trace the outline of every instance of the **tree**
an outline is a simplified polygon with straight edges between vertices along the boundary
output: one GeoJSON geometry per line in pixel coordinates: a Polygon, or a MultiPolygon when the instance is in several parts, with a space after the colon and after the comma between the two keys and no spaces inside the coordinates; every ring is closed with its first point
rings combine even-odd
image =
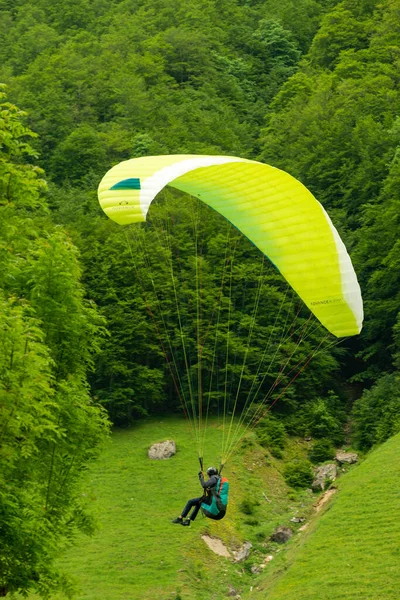
{"type": "Polygon", "coordinates": [[[368,28],[365,21],[360,18],[361,14],[356,14],[350,2],[342,2],[324,17],[321,27],[314,38],[310,49],[309,56],[311,63],[326,68],[332,69],[340,56],[340,53],[348,49],[358,50],[368,45],[368,28]]]}
{"type": "Polygon", "coordinates": [[[353,438],[359,449],[368,450],[375,445],[382,443],[390,437],[400,431],[400,400],[398,376],[392,374],[381,377],[371,389],[365,390],[361,398],[355,402],[353,410],[354,428],[353,438]]]}
{"type": "Polygon", "coordinates": [[[104,333],[104,320],[97,312],[95,305],[84,298],[85,292],[80,281],[81,276],[76,249],[64,231],[55,231],[37,241],[31,248],[24,273],[25,279],[23,286],[24,292],[36,314],[41,320],[47,346],[51,351],[55,366],[56,379],[60,380],[76,374],[84,375],[93,365],[93,356],[100,350],[100,341],[104,333]]]}
{"type": "Polygon", "coordinates": [[[78,490],[84,467],[95,455],[108,430],[108,421],[103,410],[94,404],[89,393],[86,377],[99,346],[103,323],[93,305],[85,301],[75,249],[63,231],[52,224],[42,192],[44,185],[41,171],[26,161],[36,156],[27,140],[35,136],[23,123],[25,114],[8,102],[0,104],[0,230],[2,234],[0,249],[5,269],[0,274],[0,583],[1,595],[34,589],[44,596],[61,587],[66,593],[71,589],[68,580],[54,567],[54,561],[79,531],[91,532],[92,522],[78,490]]]}

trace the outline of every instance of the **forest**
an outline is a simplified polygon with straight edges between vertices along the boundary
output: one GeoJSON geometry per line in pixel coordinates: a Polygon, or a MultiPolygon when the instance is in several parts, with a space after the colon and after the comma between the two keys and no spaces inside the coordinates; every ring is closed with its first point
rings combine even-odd
{"type": "Polygon", "coordinates": [[[164,0],[0,0],[0,596],[34,589],[44,597],[60,587],[68,592],[68,582],[53,561],[82,532],[90,533],[95,526],[79,487],[83,473],[105,444],[112,426],[127,427],[149,415],[181,413],[180,399],[163,347],[168,344],[184,391],[201,381],[209,412],[216,415],[227,394],[242,408],[262,362],[275,361],[252,399],[256,408],[270,389],[272,407],[262,433],[277,453],[284,436],[311,436],[325,448],[345,443],[365,452],[400,431],[400,153],[400,0],[164,0]],[[277,341],[287,322],[300,332],[310,317],[273,265],[267,264],[253,245],[213,211],[175,190],[163,190],[152,208],[147,226],[126,230],[107,219],[98,204],[97,188],[107,169],[128,158],[165,154],[197,154],[241,156],[282,168],[306,185],[329,213],[350,254],[362,292],[365,315],[361,335],[342,340],[326,339],[323,327],[313,326],[300,347],[296,335],[277,341]],[[161,301],[167,339],[155,329],[151,308],[161,301]],[[201,334],[209,343],[200,366],[197,353],[201,334]],[[266,354],[265,343],[275,330],[276,340],[266,354]],[[308,362],[306,368],[292,377],[293,367],[308,362]],[[280,369],[287,356],[292,361],[286,374],[280,369]],[[196,273],[201,265],[201,301],[196,273]],[[218,304],[218,326],[210,318],[218,304]],[[204,328],[199,335],[199,310],[204,328]]]}

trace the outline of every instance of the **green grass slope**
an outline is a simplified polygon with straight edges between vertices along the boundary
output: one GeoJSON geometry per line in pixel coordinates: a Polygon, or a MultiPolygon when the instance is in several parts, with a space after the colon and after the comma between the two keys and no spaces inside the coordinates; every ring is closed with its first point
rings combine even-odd
{"type": "MultiPolygon", "coordinates": [[[[200,516],[190,528],[171,524],[171,519],[179,514],[188,498],[201,494],[197,476],[199,466],[188,426],[184,418],[153,419],[131,429],[114,431],[110,442],[100,457],[91,467],[87,475],[84,493],[99,523],[99,529],[92,538],[83,537],[60,560],[63,570],[75,579],[77,587],[77,600],[197,600],[226,598],[232,585],[242,594],[251,589],[255,576],[250,572],[251,560],[238,564],[214,554],[201,539],[201,534],[206,532],[223,540],[233,550],[247,540],[252,541],[254,559],[259,561],[265,550],[263,545],[275,527],[295,514],[304,500],[301,494],[296,499],[284,482],[280,472],[281,465],[256,444],[249,441],[227,466],[225,472],[231,483],[230,503],[227,517],[220,522],[213,522],[200,516]],[[152,461],[147,458],[147,449],[152,443],[167,439],[175,439],[178,450],[176,456],[167,461],[152,461]],[[251,498],[252,503],[250,514],[241,508],[243,500],[251,498]]],[[[220,445],[221,431],[217,421],[210,423],[205,461],[207,465],[215,463],[220,445]]],[[[51,600],[58,600],[62,596],[56,596],[51,600]]]]}
{"type": "Polygon", "coordinates": [[[304,540],[296,539],[287,557],[289,567],[283,575],[276,572],[276,581],[271,586],[271,574],[260,577],[250,598],[274,600],[343,600],[399,600],[400,596],[400,435],[397,435],[370,454],[364,462],[339,480],[337,493],[327,511],[316,521],[304,540]]]}

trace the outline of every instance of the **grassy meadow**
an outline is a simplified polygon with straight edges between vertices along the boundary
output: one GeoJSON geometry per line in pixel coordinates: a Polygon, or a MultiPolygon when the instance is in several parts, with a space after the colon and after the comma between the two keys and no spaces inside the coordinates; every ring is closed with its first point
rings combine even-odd
{"type": "MultiPolygon", "coordinates": [[[[226,597],[231,585],[243,595],[253,587],[255,578],[250,570],[251,564],[260,563],[270,551],[267,541],[273,529],[304,509],[304,503],[314,499],[304,492],[295,495],[284,483],[280,470],[281,464],[250,438],[227,466],[225,472],[231,484],[230,504],[226,518],[220,522],[214,522],[200,516],[191,527],[174,526],[170,521],[180,513],[188,498],[201,494],[197,475],[199,467],[188,425],[184,419],[170,417],[150,420],[130,429],[114,431],[110,441],[100,457],[91,467],[87,475],[84,492],[100,526],[92,538],[84,537],[60,559],[63,570],[74,579],[77,591],[77,600],[116,600],[217,599],[226,597]],[[204,532],[219,537],[233,550],[247,540],[253,544],[252,557],[245,563],[234,563],[213,553],[200,538],[204,532]],[[177,454],[171,460],[153,461],[147,458],[147,449],[152,443],[173,438],[177,444],[177,454]],[[243,513],[242,503],[245,498],[252,501],[243,513]]],[[[216,463],[222,434],[217,421],[210,423],[210,436],[206,445],[205,465],[216,463]]]]}

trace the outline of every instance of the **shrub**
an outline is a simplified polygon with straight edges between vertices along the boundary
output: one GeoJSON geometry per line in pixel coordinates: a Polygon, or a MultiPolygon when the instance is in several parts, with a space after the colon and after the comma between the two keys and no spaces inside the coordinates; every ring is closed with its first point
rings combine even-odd
{"type": "Polygon", "coordinates": [[[253,515],[257,506],[259,506],[260,503],[256,501],[249,499],[244,499],[239,505],[239,510],[243,513],[247,515],[253,515]]]}
{"type": "Polygon", "coordinates": [[[259,443],[264,447],[269,449],[272,455],[278,458],[282,458],[282,451],[285,447],[287,435],[285,427],[283,423],[275,417],[269,414],[261,420],[257,426],[256,432],[258,437],[259,443]]]}
{"type": "Polygon", "coordinates": [[[311,462],[306,459],[298,459],[288,463],[287,464],[284,469],[283,473],[285,480],[288,484],[290,486],[294,488],[305,488],[310,487],[313,480],[313,474],[311,462]]]}
{"type": "Polygon", "coordinates": [[[379,379],[373,387],[369,390],[364,391],[363,395],[355,403],[353,409],[353,421],[354,439],[356,446],[362,449],[368,449],[375,444],[383,442],[391,436],[400,431],[400,398],[399,383],[394,374],[386,375],[379,379]]]}
{"type": "Polygon", "coordinates": [[[254,448],[255,444],[255,439],[254,432],[250,432],[243,440],[241,444],[241,448],[242,450],[254,448]]]}
{"type": "Polygon", "coordinates": [[[259,520],[255,518],[249,518],[251,519],[246,519],[244,522],[245,525],[252,526],[258,526],[259,524],[259,520]]]}
{"type": "Polygon", "coordinates": [[[314,463],[318,463],[333,459],[335,455],[335,450],[330,439],[321,439],[316,441],[315,441],[312,447],[309,452],[309,456],[310,460],[314,463]]]}
{"type": "Polygon", "coordinates": [[[283,452],[280,448],[276,447],[271,447],[270,450],[271,454],[277,459],[282,459],[283,457],[283,452]]]}
{"type": "Polygon", "coordinates": [[[338,420],[333,399],[336,397],[331,393],[328,399],[323,399],[321,398],[316,400],[310,405],[308,410],[309,432],[314,438],[328,438],[338,443],[342,443],[343,434],[342,423],[338,420]]]}
{"type": "Polygon", "coordinates": [[[330,391],[324,398],[315,398],[306,402],[295,414],[285,420],[285,424],[288,431],[295,434],[305,436],[310,435],[314,438],[319,439],[329,438],[334,445],[341,445],[344,440],[344,424],[347,419],[347,415],[344,401],[339,398],[334,392],[330,391]]]}

